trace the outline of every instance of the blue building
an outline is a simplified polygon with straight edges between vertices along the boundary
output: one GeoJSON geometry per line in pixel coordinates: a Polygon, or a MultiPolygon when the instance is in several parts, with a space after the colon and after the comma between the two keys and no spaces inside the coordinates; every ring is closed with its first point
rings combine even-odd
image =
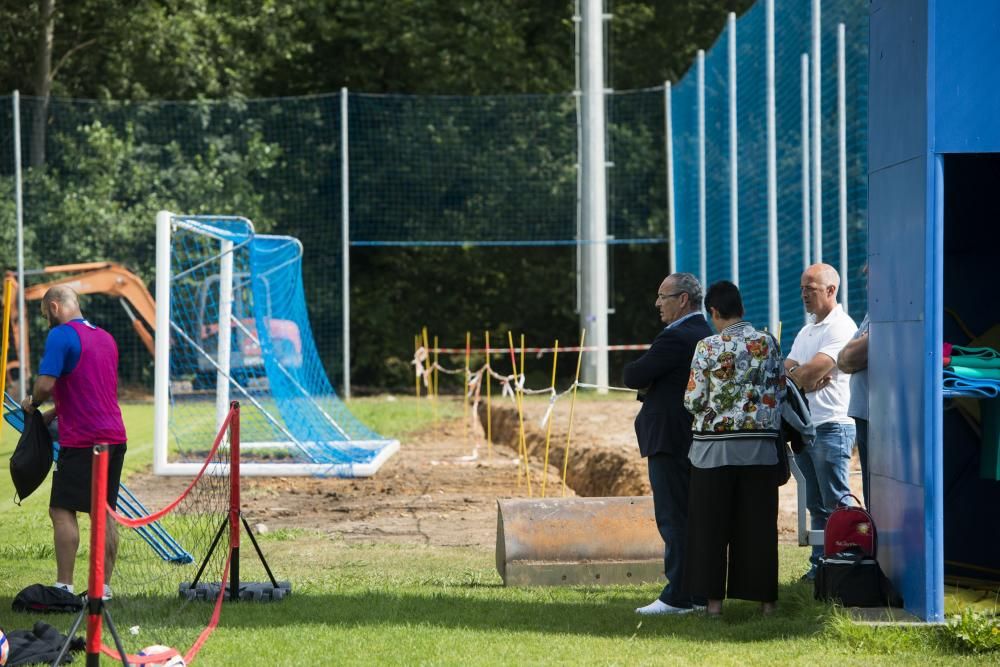
{"type": "Polygon", "coordinates": [[[943,342],[966,344],[971,341],[1000,343],[989,331],[1000,321],[1000,65],[1000,2],[975,0],[872,0],[870,28],[869,154],[870,370],[872,505],[879,530],[879,559],[911,611],[930,622],[944,619],[944,583],[955,576],[1000,580],[1000,483],[982,462],[997,454],[997,400],[955,399],[942,389],[943,342]]]}

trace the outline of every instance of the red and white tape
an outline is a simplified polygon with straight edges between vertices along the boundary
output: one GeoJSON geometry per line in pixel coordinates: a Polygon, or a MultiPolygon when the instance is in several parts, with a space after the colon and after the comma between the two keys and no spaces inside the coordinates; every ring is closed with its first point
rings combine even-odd
{"type": "MultiPolygon", "coordinates": [[[[649,349],[649,344],[623,344],[621,345],[597,346],[576,346],[560,347],[558,352],[577,352],[582,351],[586,352],[607,350],[608,351],[643,351],[649,349]]],[[[447,354],[465,354],[465,348],[438,347],[426,350],[430,353],[436,352],[447,354]]],[[[555,352],[555,347],[525,347],[524,352],[541,354],[555,352]]],[[[508,347],[490,347],[491,354],[508,354],[508,347]]],[[[469,352],[484,353],[488,350],[484,348],[471,348],[469,352]]]]}

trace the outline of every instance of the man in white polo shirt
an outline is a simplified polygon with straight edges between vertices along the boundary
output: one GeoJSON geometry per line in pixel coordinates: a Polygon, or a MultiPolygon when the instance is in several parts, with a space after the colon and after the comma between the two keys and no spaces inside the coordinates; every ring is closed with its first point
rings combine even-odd
{"type": "MultiPolygon", "coordinates": [[[[855,439],[855,425],[848,413],[850,398],[849,376],[839,371],[835,362],[839,353],[857,331],[857,325],[836,301],[840,280],[837,270],[826,264],[815,264],[805,269],[801,279],[801,296],[810,319],[797,335],[785,363],[787,375],[806,394],[813,422],[817,426],[815,442],[796,456],[796,462],[805,477],[807,505],[813,530],[824,530],[829,516],[844,495],[850,493],[849,466],[855,439]]],[[[814,580],[818,562],[823,550],[821,545],[814,545],[810,559],[811,567],[802,579],[814,580]]]]}

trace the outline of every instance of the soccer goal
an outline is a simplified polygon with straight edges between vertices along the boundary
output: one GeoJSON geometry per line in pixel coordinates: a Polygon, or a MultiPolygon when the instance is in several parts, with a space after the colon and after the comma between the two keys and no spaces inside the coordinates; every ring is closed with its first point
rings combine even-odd
{"type": "Polygon", "coordinates": [[[384,439],[360,422],[334,392],[320,359],[309,322],[302,280],[302,245],[296,238],[256,234],[251,220],[241,217],[176,215],[162,210],[157,216],[157,242],[154,473],[162,475],[189,475],[197,472],[204,457],[204,445],[220,427],[234,398],[243,404],[243,473],[249,475],[308,475],[358,477],[371,476],[399,448],[399,441],[384,439]]]}

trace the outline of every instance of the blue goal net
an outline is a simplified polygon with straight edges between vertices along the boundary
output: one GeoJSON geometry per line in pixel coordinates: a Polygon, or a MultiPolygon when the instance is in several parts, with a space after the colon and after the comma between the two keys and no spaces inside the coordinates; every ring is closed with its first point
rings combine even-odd
{"type": "Polygon", "coordinates": [[[198,460],[214,436],[233,399],[241,403],[241,442],[245,470],[251,473],[362,476],[372,474],[398,447],[398,442],[386,440],[359,421],[339,398],[329,382],[313,337],[302,278],[302,244],[293,237],[255,234],[252,223],[244,218],[208,216],[171,216],[169,222],[170,321],[168,438],[157,460],[164,472],[184,472],[173,463],[198,460]]]}

